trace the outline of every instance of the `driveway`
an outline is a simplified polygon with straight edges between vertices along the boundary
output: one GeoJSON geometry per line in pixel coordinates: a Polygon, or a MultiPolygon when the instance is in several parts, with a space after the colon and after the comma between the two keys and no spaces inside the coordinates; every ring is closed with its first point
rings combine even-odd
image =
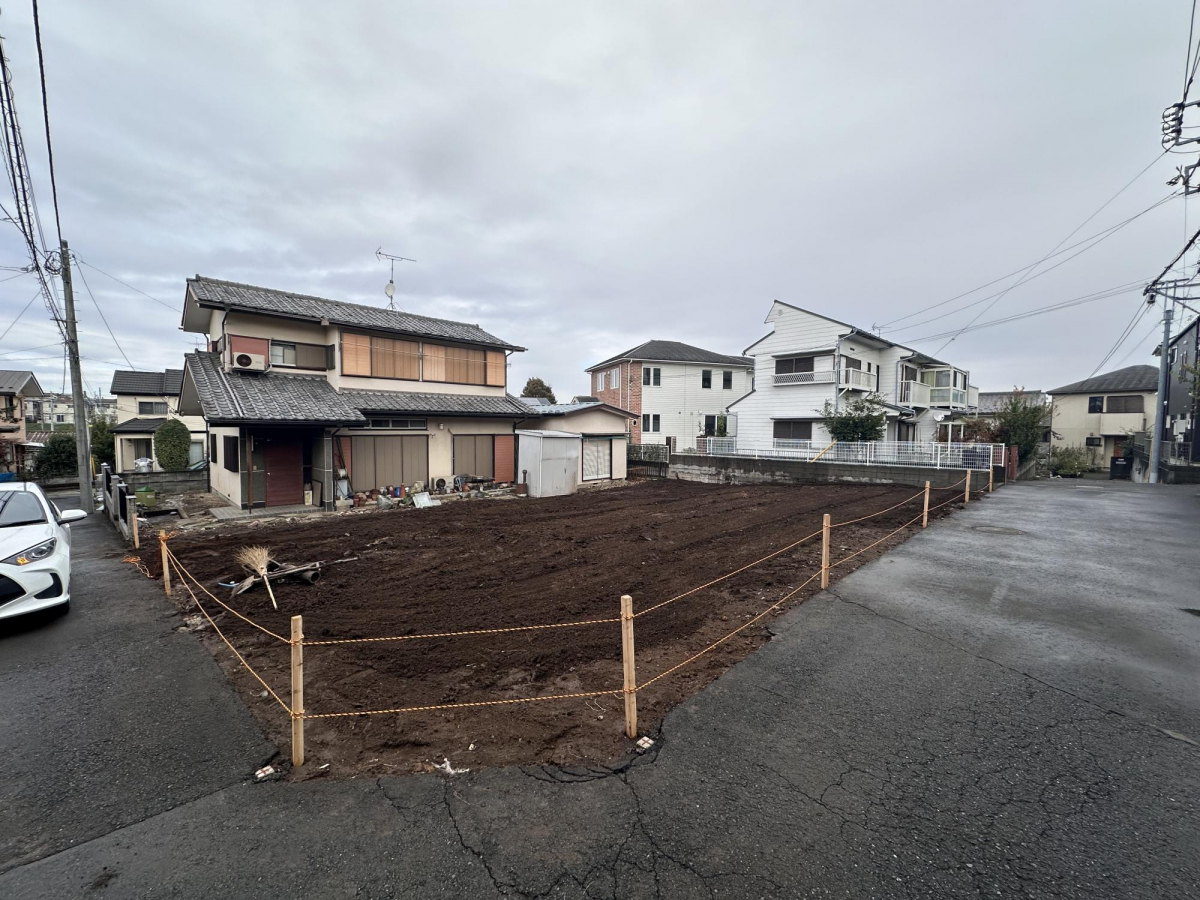
{"type": "Polygon", "coordinates": [[[0,897],[37,897],[963,897],[992,896],[1178,898],[1200,896],[1200,690],[1200,617],[1181,609],[1196,606],[1200,489],[1056,481],[1009,487],[926,531],[775,622],[776,638],[668,716],[653,753],[616,767],[488,769],[460,776],[249,784],[246,776],[267,750],[203,649],[178,624],[161,594],[111,557],[114,541],[93,530],[78,571],[89,575],[70,616],[0,640],[0,746],[10,764],[0,788],[0,807],[14,811],[0,830],[0,897]]]}

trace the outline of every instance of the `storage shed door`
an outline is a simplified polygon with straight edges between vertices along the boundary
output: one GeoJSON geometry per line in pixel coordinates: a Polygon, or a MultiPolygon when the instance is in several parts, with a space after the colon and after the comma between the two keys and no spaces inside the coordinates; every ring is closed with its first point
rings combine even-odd
{"type": "Polygon", "coordinates": [[[612,443],[611,438],[597,439],[585,438],[583,442],[583,457],[582,461],[584,481],[607,479],[612,477],[611,455],[612,443]]]}
{"type": "Polygon", "coordinates": [[[454,462],[454,475],[476,476],[486,478],[494,478],[494,458],[493,435],[455,435],[453,440],[454,462]]]}

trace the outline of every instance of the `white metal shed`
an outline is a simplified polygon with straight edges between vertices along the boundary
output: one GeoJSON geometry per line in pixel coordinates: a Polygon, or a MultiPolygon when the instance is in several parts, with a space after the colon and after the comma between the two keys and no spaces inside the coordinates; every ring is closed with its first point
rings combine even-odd
{"type": "Polygon", "coordinates": [[[583,437],[579,434],[548,430],[517,430],[518,458],[518,476],[520,481],[528,485],[528,494],[532,497],[546,497],[573,494],[578,489],[583,437]]]}

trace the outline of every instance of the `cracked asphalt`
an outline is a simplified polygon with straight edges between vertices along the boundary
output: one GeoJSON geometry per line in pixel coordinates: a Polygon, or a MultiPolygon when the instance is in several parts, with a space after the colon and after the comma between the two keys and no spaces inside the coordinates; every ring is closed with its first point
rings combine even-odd
{"type": "Polygon", "coordinates": [[[270,752],[202,646],[180,632],[165,600],[105,553],[116,543],[97,527],[78,569],[89,574],[69,616],[0,636],[0,748],[9,764],[0,785],[0,897],[136,897],[422,897],[622,898],[971,897],[1187,898],[1200,896],[1200,618],[1183,610],[1199,606],[1200,488],[1083,481],[1012,486],[940,523],[773,622],[774,639],[667,717],[652,752],[609,765],[475,770],[466,775],[250,784],[250,771],[270,752]],[[175,686],[184,709],[164,713],[161,694],[175,686]],[[89,710],[88,684],[102,686],[104,712],[89,710]]]}

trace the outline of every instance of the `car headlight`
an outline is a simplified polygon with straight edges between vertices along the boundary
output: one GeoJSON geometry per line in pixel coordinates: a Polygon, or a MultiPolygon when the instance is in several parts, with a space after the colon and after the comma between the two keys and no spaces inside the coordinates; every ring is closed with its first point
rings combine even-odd
{"type": "Polygon", "coordinates": [[[57,542],[57,538],[52,538],[0,561],[0,564],[23,566],[44,559],[53,553],[57,542]]]}

